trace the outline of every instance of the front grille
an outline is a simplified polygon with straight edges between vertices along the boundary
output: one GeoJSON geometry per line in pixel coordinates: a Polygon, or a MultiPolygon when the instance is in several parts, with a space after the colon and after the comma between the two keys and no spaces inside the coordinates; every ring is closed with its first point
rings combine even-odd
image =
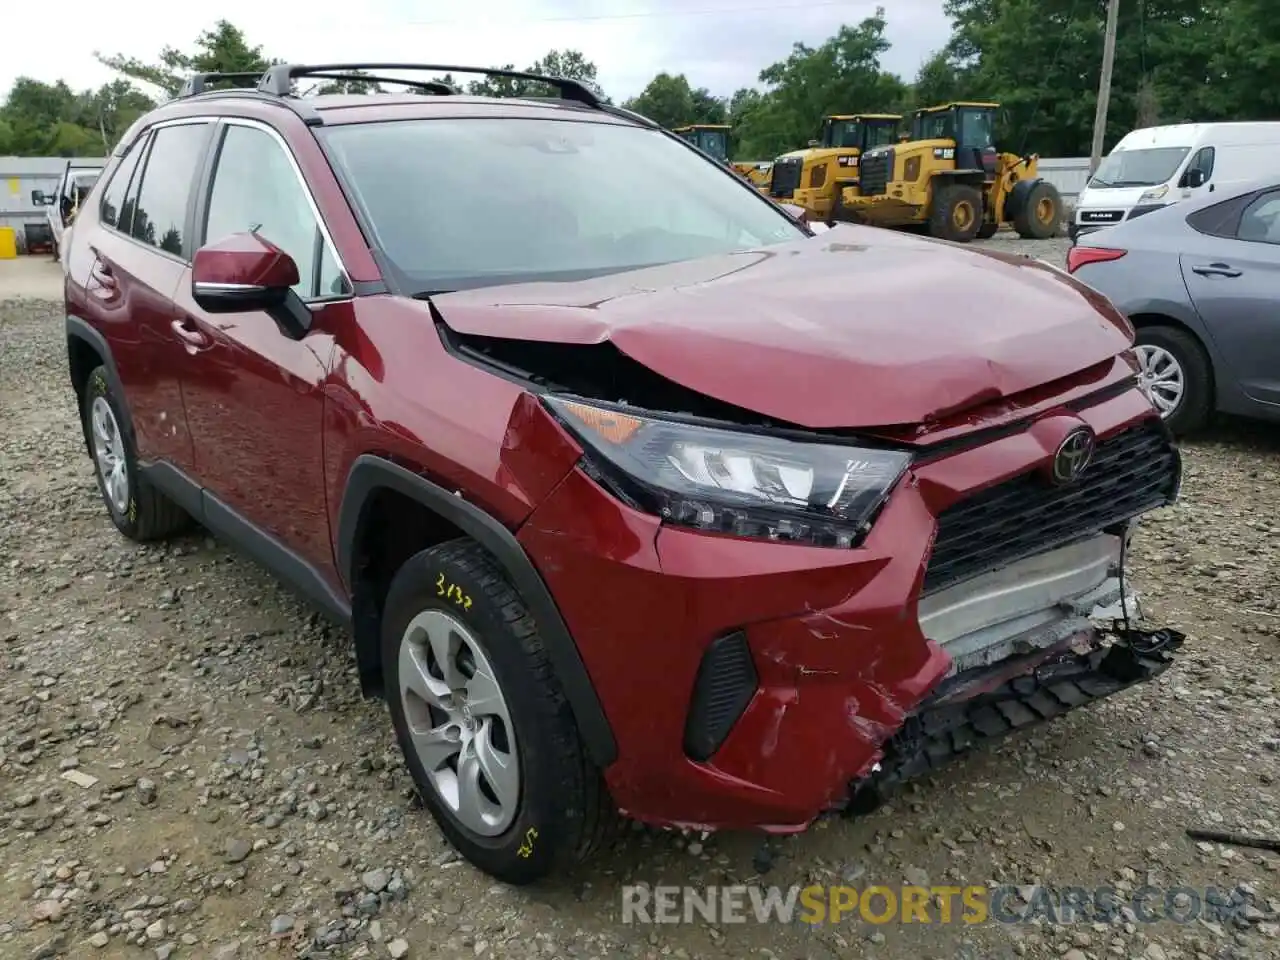
{"type": "Polygon", "coordinates": [[[773,166],[771,176],[770,193],[772,197],[785,199],[792,197],[795,190],[799,185],[802,173],[802,161],[797,158],[776,161],[773,166]]]}
{"type": "Polygon", "coordinates": [[[924,582],[924,594],[1008,566],[1016,561],[1093,536],[1110,526],[1174,501],[1177,494],[1181,467],[1180,457],[1159,420],[1151,420],[1099,442],[1092,462],[1078,483],[1062,487],[1051,486],[1038,471],[1028,472],[961,501],[945,510],[939,518],[937,537],[924,582]]]}
{"type": "Polygon", "coordinates": [[[894,152],[891,148],[882,152],[876,152],[864,155],[861,160],[860,183],[860,191],[862,196],[878,196],[886,193],[888,183],[891,178],[894,160],[894,152]]]}
{"type": "Polygon", "coordinates": [[[1116,223],[1122,221],[1125,215],[1124,211],[1114,210],[1082,210],[1080,213],[1080,223],[1116,223]]]}

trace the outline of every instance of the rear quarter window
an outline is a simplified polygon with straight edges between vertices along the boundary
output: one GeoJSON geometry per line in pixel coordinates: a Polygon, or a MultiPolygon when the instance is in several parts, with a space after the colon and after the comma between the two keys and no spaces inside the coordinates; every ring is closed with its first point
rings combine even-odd
{"type": "Polygon", "coordinates": [[[109,226],[128,230],[127,222],[121,228],[121,217],[129,187],[140,158],[143,154],[148,137],[145,135],[138,138],[129,148],[110,177],[103,192],[99,211],[101,222],[109,226]]]}
{"type": "Polygon", "coordinates": [[[1197,210],[1186,217],[1187,224],[1198,232],[1210,236],[1232,238],[1236,237],[1243,212],[1256,197],[1256,194],[1250,193],[1197,210]]]}

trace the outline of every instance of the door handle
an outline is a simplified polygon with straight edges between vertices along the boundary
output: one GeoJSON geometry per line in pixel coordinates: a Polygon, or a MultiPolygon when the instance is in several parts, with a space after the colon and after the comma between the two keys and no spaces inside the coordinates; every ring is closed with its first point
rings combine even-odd
{"type": "Polygon", "coordinates": [[[208,346],[210,342],[208,336],[199,330],[188,325],[188,321],[184,317],[171,321],[171,328],[177,337],[190,347],[200,349],[208,346]]]}
{"type": "Polygon", "coordinates": [[[1211,263],[1213,264],[1193,266],[1191,271],[1198,275],[1208,277],[1218,277],[1235,278],[1242,275],[1242,271],[1231,267],[1223,263],[1211,263]]]}
{"type": "Polygon", "coordinates": [[[119,287],[109,265],[95,255],[95,259],[90,271],[90,278],[106,290],[114,292],[119,287]]]}

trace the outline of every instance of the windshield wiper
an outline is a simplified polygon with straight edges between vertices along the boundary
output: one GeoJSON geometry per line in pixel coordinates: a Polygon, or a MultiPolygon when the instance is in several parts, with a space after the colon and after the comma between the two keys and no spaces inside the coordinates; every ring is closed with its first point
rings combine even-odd
{"type": "Polygon", "coordinates": [[[428,300],[434,296],[444,295],[455,291],[447,289],[439,289],[437,290],[428,290],[416,292],[410,295],[411,299],[424,300],[428,300]]]}
{"type": "Polygon", "coordinates": [[[1091,179],[1089,185],[1092,186],[1113,187],[1117,185],[1106,180],[1095,177],[1091,179]]]}

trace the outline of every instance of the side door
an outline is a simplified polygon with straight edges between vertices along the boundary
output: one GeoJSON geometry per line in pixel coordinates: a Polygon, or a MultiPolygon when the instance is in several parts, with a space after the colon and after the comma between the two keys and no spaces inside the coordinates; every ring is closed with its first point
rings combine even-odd
{"type": "Polygon", "coordinates": [[[198,364],[189,365],[183,391],[194,442],[197,474],[208,495],[220,502],[205,509],[226,508],[278,542],[317,571],[332,579],[333,557],[327,510],[323,445],[324,386],[334,351],[333,326],[349,314],[350,284],[289,146],[274,129],[258,121],[228,118],[220,125],[201,212],[200,243],[216,242],[237,233],[253,232],[277,245],[296,261],[301,279],[295,290],[312,312],[312,328],[298,340],[285,333],[268,313],[261,311],[212,315],[202,311],[191,296],[189,275],[175,297],[191,331],[207,341],[198,364]]]}
{"type": "Polygon", "coordinates": [[[1256,400],[1280,404],[1280,187],[1244,196],[1240,213],[1219,224],[1222,236],[1204,237],[1191,252],[1181,254],[1182,271],[1191,299],[1244,393],[1256,400]]]}
{"type": "Polygon", "coordinates": [[[85,282],[85,299],[95,315],[89,319],[108,337],[130,411],[139,457],[145,462],[165,461],[187,472],[193,465],[193,449],[187,425],[180,383],[182,366],[188,358],[174,324],[179,315],[172,298],[194,251],[191,237],[193,186],[205,158],[213,128],[213,119],[191,119],[157,125],[132,146],[103,192],[98,215],[99,229],[88,232],[92,264],[85,282]]]}

